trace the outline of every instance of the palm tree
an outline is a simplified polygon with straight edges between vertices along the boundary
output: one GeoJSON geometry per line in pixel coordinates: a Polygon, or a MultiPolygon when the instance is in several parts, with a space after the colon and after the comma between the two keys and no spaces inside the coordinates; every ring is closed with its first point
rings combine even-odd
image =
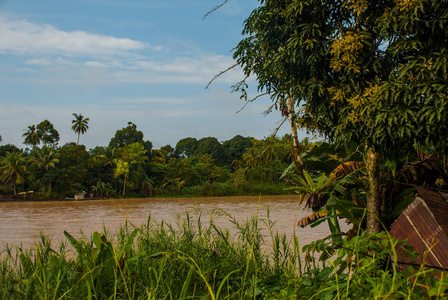
{"type": "Polygon", "coordinates": [[[28,130],[21,136],[24,137],[25,137],[24,143],[28,145],[32,145],[34,149],[38,144],[40,144],[41,139],[40,138],[39,134],[37,133],[36,126],[34,125],[30,126],[28,126],[28,130]]]}
{"type": "MultiPolygon", "coordinates": [[[[53,147],[44,146],[41,150],[36,152],[35,156],[33,158],[33,164],[38,166],[40,168],[45,168],[46,172],[48,172],[50,168],[54,168],[55,164],[59,162],[58,155],[53,147]]],[[[48,183],[48,192],[51,193],[51,179],[48,183]]]]}
{"type": "Polygon", "coordinates": [[[1,159],[0,164],[0,181],[7,183],[11,182],[13,185],[14,195],[16,195],[16,183],[23,183],[24,179],[24,176],[27,172],[27,167],[26,165],[27,161],[21,152],[6,152],[6,156],[1,159]]]}
{"type": "Polygon", "coordinates": [[[82,114],[77,115],[76,113],[72,113],[75,118],[72,122],[73,126],[71,128],[76,132],[74,133],[78,133],[78,137],[77,146],[79,143],[80,134],[84,134],[87,130],[89,128],[88,125],[89,118],[85,118],[82,114]]]}

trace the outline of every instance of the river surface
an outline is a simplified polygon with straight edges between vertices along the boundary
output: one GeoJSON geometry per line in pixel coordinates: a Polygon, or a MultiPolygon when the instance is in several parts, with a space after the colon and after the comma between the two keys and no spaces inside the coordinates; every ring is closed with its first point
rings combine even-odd
{"type": "MultiPolygon", "coordinates": [[[[53,245],[65,239],[63,234],[64,229],[76,237],[81,235],[81,231],[87,236],[96,231],[102,231],[104,226],[113,233],[127,220],[138,227],[146,223],[150,213],[151,220],[157,222],[175,223],[179,215],[184,217],[186,211],[190,211],[193,217],[197,208],[201,210],[203,223],[207,223],[212,214],[216,224],[222,227],[228,228],[235,233],[234,227],[227,217],[213,213],[215,209],[220,209],[235,217],[240,222],[244,222],[259,211],[259,219],[266,219],[268,207],[271,221],[276,221],[275,229],[292,237],[295,231],[302,246],[314,240],[324,237],[329,234],[328,225],[324,223],[314,228],[301,228],[296,225],[299,219],[311,213],[300,206],[296,195],[283,195],[280,196],[209,197],[197,198],[157,198],[72,201],[8,202],[0,203],[0,245],[2,250],[6,242],[11,246],[18,246],[22,243],[24,248],[31,248],[39,238],[41,232],[52,239],[53,245]]],[[[341,223],[342,228],[346,229],[347,225],[341,223]]],[[[268,230],[264,229],[264,233],[268,234],[268,230]]]]}

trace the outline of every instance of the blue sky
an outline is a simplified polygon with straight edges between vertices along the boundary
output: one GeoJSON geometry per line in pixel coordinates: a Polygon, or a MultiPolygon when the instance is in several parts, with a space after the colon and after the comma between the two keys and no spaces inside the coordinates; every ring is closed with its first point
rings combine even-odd
{"type": "MultiPolygon", "coordinates": [[[[243,78],[240,69],[228,72],[206,89],[207,84],[216,74],[234,64],[231,51],[241,39],[242,23],[259,2],[254,0],[232,0],[203,20],[204,15],[223,1],[211,0],[164,0],[0,0],[0,134],[3,138],[2,145],[11,143],[24,148],[22,135],[27,126],[49,119],[61,135],[60,145],[77,140],[77,136],[71,129],[72,112],[90,117],[89,129],[81,138],[80,142],[90,148],[107,145],[117,130],[126,126],[130,120],[144,133],[144,139],[153,142],[155,149],[170,143],[174,147],[178,140],[187,137],[199,138],[212,136],[223,142],[238,134],[260,138],[268,136],[281,120],[280,113],[276,111],[265,117],[263,113],[272,102],[267,98],[257,100],[237,113],[244,104],[237,93],[231,93],[231,85],[243,78]]],[[[278,134],[289,133],[286,123],[278,134]]]]}

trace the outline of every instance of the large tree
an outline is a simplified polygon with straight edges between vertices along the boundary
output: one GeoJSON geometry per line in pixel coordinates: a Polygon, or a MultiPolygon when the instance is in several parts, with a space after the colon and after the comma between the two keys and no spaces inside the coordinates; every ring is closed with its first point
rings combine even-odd
{"type": "Polygon", "coordinates": [[[58,161],[57,167],[49,169],[46,176],[53,178],[57,178],[57,180],[53,181],[52,188],[53,191],[68,196],[88,189],[88,187],[93,185],[94,181],[93,174],[89,174],[90,164],[90,156],[84,145],[77,145],[73,142],[64,145],[57,150],[59,163],[58,161]]]}
{"type": "Polygon", "coordinates": [[[82,113],[78,115],[76,113],[72,113],[75,118],[76,119],[72,120],[72,124],[73,124],[71,128],[76,133],[78,134],[77,145],[79,145],[79,142],[80,134],[84,134],[87,130],[89,128],[88,124],[89,120],[89,118],[85,118],[82,114],[82,113]]]}
{"type": "Polygon", "coordinates": [[[109,144],[109,147],[119,148],[124,146],[130,144],[137,142],[143,143],[143,136],[144,136],[142,131],[137,130],[137,125],[131,122],[128,122],[128,126],[121,129],[122,130],[117,130],[115,135],[111,140],[109,144]]]}
{"type": "MultiPolygon", "coordinates": [[[[33,164],[37,166],[39,168],[43,168],[45,169],[45,173],[47,174],[49,170],[49,168],[54,168],[55,166],[59,161],[58,156],[59,158],[59,155],[54,148],[48,146],[44,146],[39,150],[35,152],[33,157],[32,158],[33,164]]],[[[48,182],[48,192],[51,193],[51,179],[49,179],[48,182]]]]}
{"type": "Polygon", "coordinates": [[[21,136],[24,137],[25,137],[24,144],[29,145],[35,147],[40,144],[40,140],[41,140],[38,133],[37,132],[35,124],[34,125],[28,126],[28,130],[21,136]]]}
{"type": "Polygon", "coordinates": [[[221,166],[225,164],[225,154],[224,149],[221,143],[214,137],[206,137],[199,140],[194,154],[195,156],[199,156],[203,155],[210,154],[216,162],[217,165],[221,166]]]}
{"type": "Polygon", "coordinates": [[[37,125],[37,131],[36,131],[41,141],[43,142],[45,146],[49,145],[54,147],[58,144],[60,137],[58,131],[56,130],[51,122],[47,120],[43,121],[37,125]]]}
{"type": "Polygon", "coordinates": [[[252,147],[252,142],[250,141],[254,138],[250,137],[244,137],[240,135],[235,135],[232,139],[225,141],[222,145],[225,152],[226,160],[227,164],[231,164],[234,160],[241,160],[243,155],[246,151],[248,148],[252,147]]]}
{"type": "Polygon", "coordinates": [[[115,177],[123,177],[123,196],[125,196],[126,190],[126,185],[133,184],[134,188],[137,184],[136,180],[137,181],[144,179],[142,175],[144,172],[143,165],[147,159],[146,152],[144,148],[143,143],[139,142],[134,142],[136,143],[128,144],[120,149],[120,153],[121,157],[114,160],[116,167],[114,171],[115,177]],[[128,182],[128,178],[135,175],[133,179],[135,179],[128,182]]]}
{"type": "MultiPolygon", "coordinates": [[[[392,159],[412,151],[417,146],[446,153],[447,145],[445,137],[448,132],[448,76],[447,69],[448,51],[448,9],[445,1],[428,0],[406,1],[385,0],[381,1],[349,0],[289,0],[283,1],[269,0],[261,2],[261,6],[253,11],[245,23],[243,34],[248,35],[236,47],[234,57],[243,68],[245,75],[256,75],[259,90],[267,92],[280,108],[288,107],[287,100],[293,101],[298,110],[293,120],[310,131],[317,131],[323,134],[331,141],[342,143],[355,142],[369,149],[367,158],[370,181],[368,207],[369,213],[369,231],[379,230],[379,218],[378,177],[378,164],[381,160],[392,159]]],[[[246,82],[242,81],[236,88],[246,92],[246,82]]]]}
{"type": "Polygon", "coordinates": [[[1,158],[0,163],[0,181],[6,183],[12,183],[14,195],[16,195],[16,187],[17,183],[24,183],[24,178],[27,172],[28,172],[27,168],[28,160],[22,152],[6,152],[5,157],[1,158]]]}
{"type": "Polygon", "coordinates": [[[188,137],[178,141],[175,148],[175,152],[176,156],[181,157],[191,157],[195,152],[198,146],[198,141],[196,138],[188,137]]]}

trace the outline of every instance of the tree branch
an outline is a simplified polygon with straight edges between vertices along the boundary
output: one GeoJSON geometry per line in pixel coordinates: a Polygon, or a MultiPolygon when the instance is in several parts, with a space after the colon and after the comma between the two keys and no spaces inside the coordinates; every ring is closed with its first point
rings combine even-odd
{"type": "Polygon", "coordinates": [[[252,102],[261,97],[269,94],[270,93],[266,92],[265,93],[257,95],[257,96],[249,100],[246,100],[246,102],[241,109],[238,110],[237,113],[241,112],[248,104],[252,102]]]}
{"type": "Polygon", "coordinates": [[[208,12],[207,12],[203,18],[204,21],[205,19],[208,15],[212,13],[221,7],[229,1],[227,0],[224,1],[224,2],[219,5],[216,6],[208,12]]]}
{"type": "Polygon", "coordinates": [[[210,80],[210,81],[205,88],[206,89],[210,88],[209,87],[212,83],[214,81],[218,78],[223,74],[230,70],[231,70],[237,66],[238,66],[238,63],[235,63],[235,64],[226,69],[227,70],[222,71],[218,74],[214,76],[212,80],[210,80]]]}

